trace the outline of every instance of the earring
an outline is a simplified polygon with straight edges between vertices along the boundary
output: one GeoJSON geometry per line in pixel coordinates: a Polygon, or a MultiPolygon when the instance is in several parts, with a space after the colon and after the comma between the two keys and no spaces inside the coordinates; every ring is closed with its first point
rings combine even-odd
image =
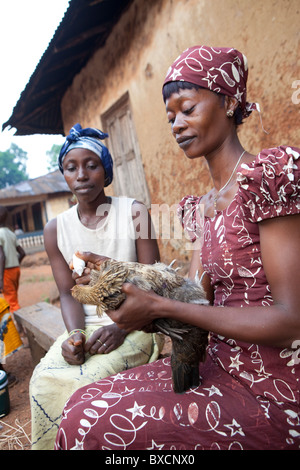
{"type": "Polygon", "coordinates": [[[234,113],[234,111],[232,110],[228,110],[227,112],[227,116],[230,117],[232,117],[234,113]]]}

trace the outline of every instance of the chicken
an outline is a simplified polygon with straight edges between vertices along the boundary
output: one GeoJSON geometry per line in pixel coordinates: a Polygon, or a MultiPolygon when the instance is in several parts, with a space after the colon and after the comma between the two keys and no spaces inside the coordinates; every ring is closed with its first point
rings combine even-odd
{"type": "MultiPolygon", "coordinates": [[[[98,315],[101,316],[104,311],[117,309],[127,296],[121,291],[123,283],[129,282],[146,291],[152,290],[157,294],[161,296],[187,303],[208,304],[204,291],[198,278],[193,281],[178,274],[176,269],[161,263],[156,263],[152,265],[147,265],[135,262],[120,262],[112,260],[107,260],[100,265],[100,270],[92,270],[90,283],[85,286],[77,285],[72,288],[72,296],[81,303],[96,305],[98,315]]],[[[208,338],[208,332],[197,327],[167,318],[153,320],[154,330],[170,336],[172,343],[171,365],[172,371],[173,388],[176,393],[182,393],[192,387],[196,387],[200,384],[199,369],[199,362],[205,361],[208,338]]]]}

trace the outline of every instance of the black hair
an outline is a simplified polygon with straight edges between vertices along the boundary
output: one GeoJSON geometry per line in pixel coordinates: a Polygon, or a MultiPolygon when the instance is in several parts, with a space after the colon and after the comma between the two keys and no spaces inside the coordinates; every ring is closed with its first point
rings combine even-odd
{"type": "MultiPolygon", "coordinates": [[[[197,90],[202,89],[207,89],[205,88],[187,81],[173,81],[171,82],[167,82],[163,87],[163,95],[164,103],[174,93],[178,93],[179,90],[188,89],[193,89],[197,90]]],[[[238,126],[243,123],[243,118],[242,111],[239,104],[235,111],[233,116],[235,121],[235,125],[238,126]]],[[[216,93],[221,99],[222,106],[224,106],[225,96],[224,94],[216,93]]]]}
{"type": "Polygon", "coordinates": [[[200,86],[186,81],[173,81],[165,84],[163,88],[163,98],[165,103],[167,101],[166,100],[170,98],[170,97],[173,93],[177,93],[182,89],[193,89],[193,88],[197,90],[204,88],[200,86]]]}

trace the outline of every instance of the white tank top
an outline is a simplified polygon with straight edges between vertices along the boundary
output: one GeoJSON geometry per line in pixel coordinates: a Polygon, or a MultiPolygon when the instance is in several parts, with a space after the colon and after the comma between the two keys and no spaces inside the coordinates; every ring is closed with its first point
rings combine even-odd
{"type": "MultiPolygon", "coordinates": [[[[67,263],[69,264],[75,251],[88,251],[115,259],[119,261],[137,261],[135,238],[135,231],[132,216],[132,204],[134,199],[123,197],[112,197],[112,202],[108,205],[104,204],[98,207],[97,211],[97,215],[102,215],[107,209],[108,215],[103,223],[99,223],[96,229],[89,229],[82,224],[79,219],[77,210],[78,204],[57,216],[57,239],[58,247],[67,263]]],[[[84,305],[85,317],[85,324],[106,325],[112,323],[111,319],[105,314],[100,318],[96,313],[96,306],[90,305],[84,305]]]]}

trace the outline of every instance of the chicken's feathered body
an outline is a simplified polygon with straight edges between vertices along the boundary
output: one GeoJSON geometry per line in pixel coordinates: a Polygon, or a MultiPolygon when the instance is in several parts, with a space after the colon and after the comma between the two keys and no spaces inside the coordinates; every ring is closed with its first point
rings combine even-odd
{"type": "MultiPolygon", "coordinates": [[[[73,297],[83,304],[97,305],[97,312],[99,316],[105,311],[117,309],[126,297],[122,290],[122,284],[131,283],[146,291],[152,290],[158,295],[186,303],[209,304],[199,280],[194,281],[179,275],[175,269],[162,263],[157,263],[153,265],[147,265],[135,262],[123,262],[108,260],[101,264],[100,269],[91,271],[91,280],[88,286],[75,285],[72,290],[73,297]]],[[[174,392],[181,393],[192,387],[198,386],[200,382],[199,375],[199,362],[204,362],[208,340],[208,332],[197,327],[164,317],[153,322],[157,330],[171,337],[172,345],[171,366],[174,392]]]]}

